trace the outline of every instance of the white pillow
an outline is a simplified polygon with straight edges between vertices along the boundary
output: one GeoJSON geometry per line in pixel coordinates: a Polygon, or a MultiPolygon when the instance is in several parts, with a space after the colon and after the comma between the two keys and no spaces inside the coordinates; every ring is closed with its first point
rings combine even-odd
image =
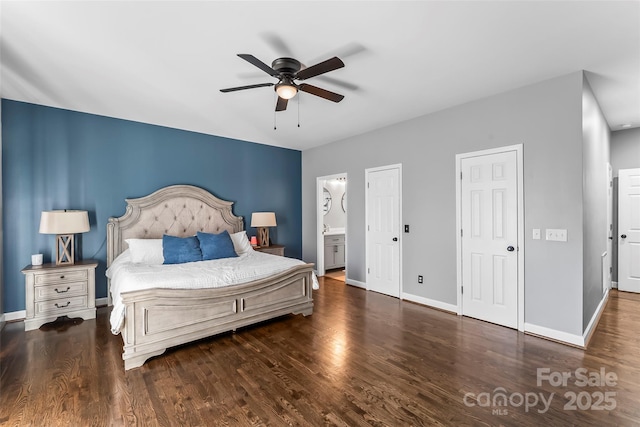
{"type": "Polygon", "coordinates": [[[148,265],[160,265],[164,263],[162,239],[125,239],[128,245],[131,253],[131,261],[134,263],[140,263],[148,265]]]}
{"type": "Polygon", "coordinates": [[[238,255],[242,255],[253,250],[253,249],[248,239],[245,231],[241,231],[236,233],[230,234],[234,249],[238,255]]]}

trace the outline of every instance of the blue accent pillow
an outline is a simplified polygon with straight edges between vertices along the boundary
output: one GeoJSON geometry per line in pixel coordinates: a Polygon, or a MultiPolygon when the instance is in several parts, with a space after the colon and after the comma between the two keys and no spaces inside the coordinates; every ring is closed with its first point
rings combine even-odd
{"type": "Polygon", "coordinates": [[[200,242],[200,246],[202,253],[202,260],[212,260],[224,258],[238,257],[229,234],[226,230],[219,234],[215,234],[199,232],[197,233],[197,237],[200,242]]]}
{"type": "Polygon", "coordinates": [[[163,264],[176,264],[199,261],[202,261],[202,253],[199,245],[199,241],[196,236],[187,237],[183,238],[174,236],[163,235],[162,243],[164,260],[163,264]]]}

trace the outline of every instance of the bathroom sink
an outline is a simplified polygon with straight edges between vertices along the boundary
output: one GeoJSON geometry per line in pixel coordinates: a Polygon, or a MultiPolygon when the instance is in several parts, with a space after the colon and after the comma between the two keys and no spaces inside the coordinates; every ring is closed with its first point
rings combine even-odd
{"type": "Polygon", "coordinates": [[[324,235],[334,235],[345,234],[345,229],[343,228],[332,228],[328,230],[323,232],[324,235]]]}

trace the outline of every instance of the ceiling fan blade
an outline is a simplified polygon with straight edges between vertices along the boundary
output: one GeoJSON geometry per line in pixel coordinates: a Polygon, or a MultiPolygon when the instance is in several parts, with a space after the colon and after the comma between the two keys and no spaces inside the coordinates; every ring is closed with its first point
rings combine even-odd
{"type": "Polygon", "coordinates": [[[338,69],[344,67],[344,62],[337,57],[334,57],[327,60],[312,66],[300,71],[295,75],[295,79],[303,80],[338,69]]]}
{"type": "Polygon", "coordinates": [[[274,86],[274,83],[260,83],[262,84],[257,84],[244,86],[228,88],[224,89],[220,89],[220,91],[224,93],[241,90],[256,88],[263,87],[274,86]]]}
{"type": "Polygon", "coordinates": [[[360,90],[359,86],[355,84],[338,79],[331,77],[327,75],[318,76],[318,81],[325,82],[339,87],[347,90],[356,91],[360,90]]]}
{"type": "Polygon", "coordinates": [[[307,62],[311,63],[315,63],[320,61],[324,58],[332,56],[336,56],[340,58],[345,58],[360,54],[367,51],[366,47],[358,43],[354,42],[350,42],[340,47],[333,49],[329,52],[325,52],[324,54],[317,57],[307,62]]]}
{"type": "Polygon", "coordinates": [[[288,100],[280,97],[279,96],[276,105],[275,111],[282,111],[286,110],[288,104],[288,100]]]}
{"type": "Polygon", "coordinates": [[[280,76],[278,72],[269,66],[252,55],[248,54],[238,54],[239,57],[247,61],[272,76],[276,77],[280,76]]]}
{"type": "Polygon", "coordinates": [[[300,90],[320,97],[337,103],[344,99],[344,96],[321,88],[311,85],[303,83],[298,86],[299,91],[300,90]]]}
{"type": "Polygon", "coordinates": [[[274,32],[264,32],[260,34],[265,41],[277,52],[283,56],[293,57],[293,54],[287,42],[277,34],[274,32]]]}

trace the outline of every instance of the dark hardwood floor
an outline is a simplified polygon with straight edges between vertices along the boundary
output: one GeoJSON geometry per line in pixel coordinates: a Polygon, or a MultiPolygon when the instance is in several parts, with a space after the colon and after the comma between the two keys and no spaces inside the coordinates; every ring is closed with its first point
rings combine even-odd
{"type": "Polygon", "coordinates": [[[311,317],[291,316],[176,348],[147,362],[143,367],[125,372],[121,358],[121,337],[109,333],[107,308],[99,308],[97,320],[63,322],[25,333],[22,323],[7,324],[0,338],[0,424],[9,426],[228,425],[338,425],[342,426],[461,425],[640,425],[640,296],[613,291],[599,325],[586,351],[562,345],[473,319],[464,318],[324,279],[315,295],[315,311],[311,317]],[[545,380],[538,384],[538,370],[547,368],[553,381],[564,372],[572,373],[565,386],[545,380]],[[579,367],[593,379],[591,385],[582,386],[579,367]],[[608,384],[594,383],[604,370],[608,384]]]}

